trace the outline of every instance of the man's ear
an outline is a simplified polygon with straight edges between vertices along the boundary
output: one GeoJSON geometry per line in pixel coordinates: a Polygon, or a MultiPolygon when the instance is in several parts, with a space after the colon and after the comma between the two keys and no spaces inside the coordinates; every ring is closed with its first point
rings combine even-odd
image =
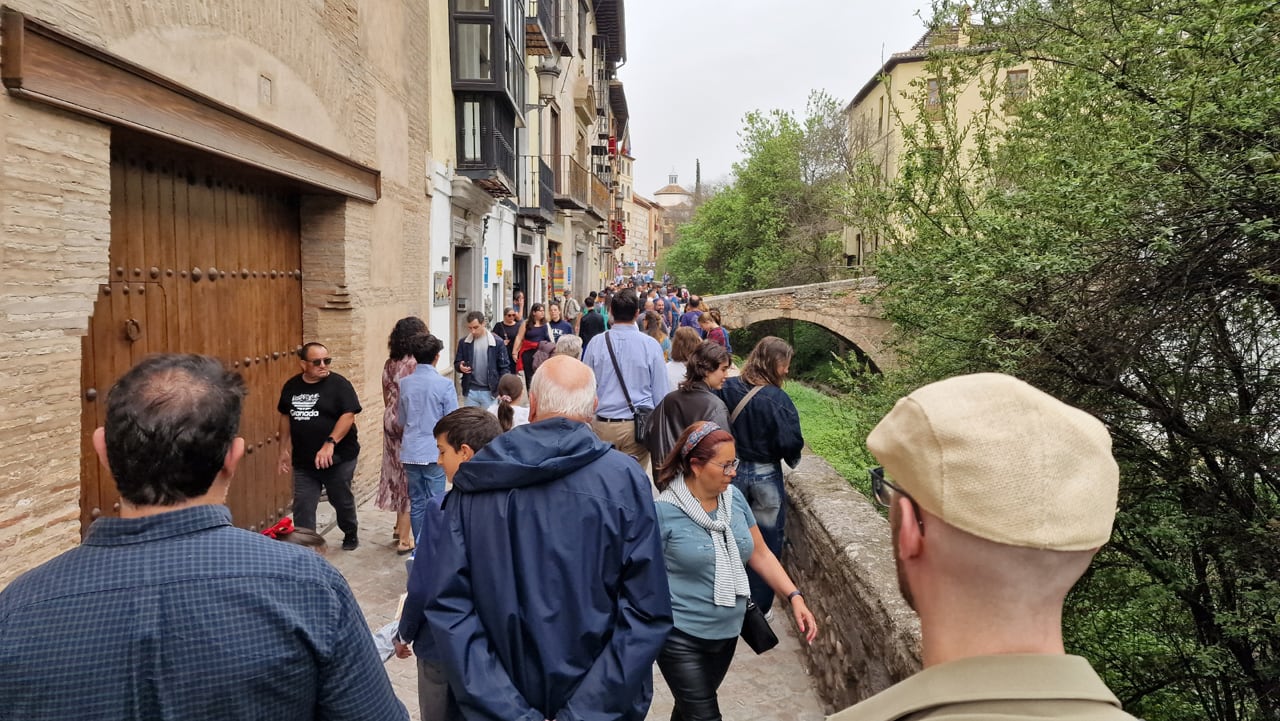
{"type": "Polygon", "coordinates": [[[464,443],[457,450],[458,454],[461,458],[461,462],[465,462],[471,460],[475,454],[474,450],[468,445],[464,443]]]}
{"type": "Polygon", "coordinates": [[[92,438],[92,442],[93,446],[102,466],[109,471],[109,464],[105,441],[105,427],[97,427],[94,432],[92,438]]]}
{"type": "Polygon", "coordinates": [[[897,523],[895,531],[897,542],[897,552],[899,560],[905,562],[916,558],[923,553],[924,538],[917,514],[916,506],[907,497],[900,495],[895,495],[894,503],[897,517],[897,523]]]}
{"type": "Polygon", "coordinates": [[[246,446],[243,437],[236,437],[228,451],[224,459],[223,467],[219,473],[219,478],[224,478],[228,480],[233,477],[240,461],[244,455],[246,446]]]}
{"type": "Polygon", "coordinates": [[[537,413],[538,405],[538,401],[537,396],[530,392],[529,394],[529,416],[530,422],[536,422],[538,419],[537,413]]]}

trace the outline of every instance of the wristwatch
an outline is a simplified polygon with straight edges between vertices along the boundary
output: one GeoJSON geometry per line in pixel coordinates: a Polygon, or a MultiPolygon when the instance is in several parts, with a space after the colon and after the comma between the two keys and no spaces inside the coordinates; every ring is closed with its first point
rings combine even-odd
{"type": "Polygon", "coordinates": [[[803,597],[803,593],[799,590],[795,590],[786,596],[788,601],[793,599],[798,596],[803,597]]]}
{"type": "Polygon", "coordinates": [[[330,444],[335,444],[336,446],[337,441],[331,436],[330,436],[325,439],[325,443],[330,444]]]}

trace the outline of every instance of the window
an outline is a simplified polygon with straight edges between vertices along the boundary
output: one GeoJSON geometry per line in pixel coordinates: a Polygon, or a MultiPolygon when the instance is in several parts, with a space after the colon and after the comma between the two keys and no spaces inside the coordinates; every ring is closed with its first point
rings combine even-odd
{"type": "Polygon", "coordinates": [[[488,12],[490,8],[489,0],[457,0],[456,8],[457,12],[488,12]]]}
{"type": "Polygon", "coordinates": [[[579,4],[577,41],[579,54],[583,59],[587,58],[587,47],[586,43],[587,33],[587,18],[588,8],[585,2],[580,1],[579,4]]]}
{"type": "Polygon", "coordinates": [[[519,108],[524,106],[524,91],[526,79],[525,68],[523,62],[523,52],[519,50],[516,43],[508,36],[507,43],[507,55],[505,62],[506,89],[519,108]]]}
{"type": "Polygon", "coordinates": [[[458,50],[457,74],[458,80],[493,80],[492,53],[492,26],[488,23],[466,23],[458,22],[457,27],[458,50]]]}
{"type": "Polygon", "coordinates": [[[879,110],[878,131],[878,135],[882,135],[884,132],[885,100],[883,94],[879,99],[879,110]]]}
{"type": "Polygon", "coordinates": [[[1029,80],[1029,71],[1025,69],[1007,70],[1005,87],[1006,105],[1015,106],[1028,98],[1030,93],[1029,80]]]}
{"type": "Polygon", "coordinates": [[[462,137],[461,160],[465,162],[482,162],[482,137],[481,102],[474,100],[467,100],[462,103],[462,137]]]}
{"type": "Polygon", "coordinates": [[[942,81],[938,78],[930,78],[927,82],[927,92],[925,108],[926,116],[932,119],[937,119],[941,117],[942,111],[942,81]]]}

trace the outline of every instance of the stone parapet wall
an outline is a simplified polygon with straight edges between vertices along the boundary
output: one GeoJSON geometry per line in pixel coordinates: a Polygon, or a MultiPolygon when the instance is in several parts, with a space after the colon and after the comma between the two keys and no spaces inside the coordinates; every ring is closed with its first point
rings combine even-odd
{"type": "Polygon", "coordinates": [[[875,694],[920,669],[919,620],[899,594],[888,524],[875,508],[822,458],[807,452],[800,466],[786,483],[790,502],[783,562],[794,582],[804,591],[806,602],[819,622],[820,637],[805,649],[810,676],[829,713],[839,710],[875,694]]]}
{"type": "Polygon", "coordinates": [[[758,290],[704,297],[708,305],[723,304],[784,296],[830,300],[834,298],[844,298],[849,292],[860,293],[872,293],[880,287],[878,280],[873,276],[866,277],[794,286],[758,290]]]}

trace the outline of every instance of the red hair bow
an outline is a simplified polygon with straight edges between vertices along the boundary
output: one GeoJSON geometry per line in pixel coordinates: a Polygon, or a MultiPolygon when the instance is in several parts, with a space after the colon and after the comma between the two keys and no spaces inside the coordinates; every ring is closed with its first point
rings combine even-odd
{"type": "Polygon", "coordinates": [[[292,518],[288,517],[284,517],[277,523],[273,526],[263,531],[262,534],[278,540],[280,536],[292,534],[295,529],[292,518]]]}

